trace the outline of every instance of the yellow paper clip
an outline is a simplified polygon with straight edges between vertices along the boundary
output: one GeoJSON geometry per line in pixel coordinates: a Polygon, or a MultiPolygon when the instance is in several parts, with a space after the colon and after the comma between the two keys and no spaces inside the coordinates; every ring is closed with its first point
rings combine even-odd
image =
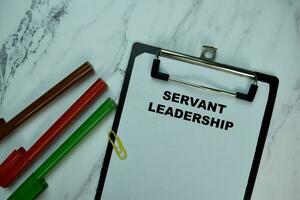
{"type": "Polygon", "coordinates": [[[121,140],[114,131],[110,130],[108,133],[108,139],[111,144],[117,155],[121,160],[125,160],[127,158],[127,154],[126,149],[125,149],[121,140]],[[114,136],[115,140],[115,142],[111,139],[111,132],[114,136]],[[115,143],[116,142],[118,146],[117,147],[115,143]]]}

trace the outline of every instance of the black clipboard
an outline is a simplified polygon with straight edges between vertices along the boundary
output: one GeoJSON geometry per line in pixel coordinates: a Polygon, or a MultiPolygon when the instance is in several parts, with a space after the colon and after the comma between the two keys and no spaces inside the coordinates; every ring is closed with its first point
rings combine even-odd
{"type": "MultiPolygon", "coordinates": [[[[252,76],[255,84],[250,85],[248,92],[243,93],[239,92],[233,93],[218,89],[190,83],[191,82],[186,82],[175,79],[174,82],[195,87],[204,87],[204,89],[215,90],[222,93],[227,92],[235,97],[245,101],[252,102],[256,94],[257,87],[255,83],[260,82],[267,84],[269,88],[266,101],[265,108],[263,111],[262,119],[258,135],[255,151],[247,180],[247,182],[243,197],[244,200],[251,199],[251,195],[254,187],[256,177],[258,172],[259,166],[265,143],[270,123],[279,82],[277,77],[258,72],[253,72],[235,67],[214,62],[215,53],[213,48],[203,50],[201,58],[194,57],[179,53],[166,50],[156,47],[140,43],[134,43],[132,49],[121,92],[118,106],[112,128],[112,130],[117,134],[124,106],[133,69],[136,58],[140,55],[144,53],[150,54],[154,56],[154,60],[151,69],[152,78],[159,79],[163,82],[172,78],[170,74],[161,72],[159,66],[159,57],[163,56],[183,62],[187,62],[191,64],[207,65],[209,69],[212,66],[225,72],[234,73],[236,72],[252,76]],[[205,58],[205,52],[212,49],[212,58],[205,58]],[[177,56],[179,57],[172,57],[177,56]]],[[[110,142],[108,144],[101,171],[95,199],[101,199],[103,192],[107,175],[110,165],[113,148],[110,142]]],[[[113,142],[116,138],[112,138],[113,142]]],[[[127,137],[125,135],[121,137],[127,137]]]]}

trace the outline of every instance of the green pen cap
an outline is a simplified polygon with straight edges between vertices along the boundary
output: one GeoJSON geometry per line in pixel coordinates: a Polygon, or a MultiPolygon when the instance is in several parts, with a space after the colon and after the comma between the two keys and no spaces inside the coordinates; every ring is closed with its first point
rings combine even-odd
{"type": "Polygon", "coordinates": [[[34,199],[48,187],[48,185],[44,179],[37,179],[33,174],[23,182],[19,187],[8,199],[9,200],[13,199],[24,200],[29,200],[34,199]]]}

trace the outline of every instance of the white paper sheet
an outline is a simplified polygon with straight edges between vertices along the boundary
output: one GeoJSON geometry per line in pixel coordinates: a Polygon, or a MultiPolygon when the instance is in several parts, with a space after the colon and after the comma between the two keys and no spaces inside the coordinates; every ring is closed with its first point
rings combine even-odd
{"type": "MultiPolygon", "coordinates": [[[[136,58],[131,77],[118,130],[118,134],[127,150],[128,158],[124,161],[119,159],[113,151],[102,195],[102,200],[164,200],[168,199],[177,200],[218,200],[222,199],[229,200],[239,200],[243,199],[254,155],[268,93],[268,85],[260,82],[256,96],[253,102],[248,102],[224,95],[183,85],[151,78],[150,73],[154,56],[144,53],[136,58]],[[151,101],[154,109],[159,104],[177,109],[232,122],[234,127],[223,129],[150,111],[149,106],[151,101]],[[163,96],[165,91],[177,93],[205,101],[226,105],[221,112],[215,112],[187,105],[165,100],[163,96]]],[[[161,57],[161,70],[167,72],[171,75],[194,82],[209,84],[216,81],[216,86],[224,87],[231,91],[238,89],[247,91],[249,84],[245,78],[237,78],[225,73],[216,73],[197,66],[161,57]],[[215,73],[212,77],[211,73],[215,73]]]]}

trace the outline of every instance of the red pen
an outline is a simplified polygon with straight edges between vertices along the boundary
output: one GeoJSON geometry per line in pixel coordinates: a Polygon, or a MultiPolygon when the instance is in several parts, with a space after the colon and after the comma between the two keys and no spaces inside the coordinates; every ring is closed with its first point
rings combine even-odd
{"type": "Polygon", "coordinates": [[[101,94],[106,90],[107,86],[105,82],[101,79],[99,79],[89,87],[87,91],[61,116],[31,147],[27,152],[22,146],[18,149],[13,151],[0,166],[0,187],[6,187],[14,181],[37,157],[42,151],[46,149],[49,144],[52,143],[55,138],[62,133],[65,128],[85,109],[101,94]]]}

